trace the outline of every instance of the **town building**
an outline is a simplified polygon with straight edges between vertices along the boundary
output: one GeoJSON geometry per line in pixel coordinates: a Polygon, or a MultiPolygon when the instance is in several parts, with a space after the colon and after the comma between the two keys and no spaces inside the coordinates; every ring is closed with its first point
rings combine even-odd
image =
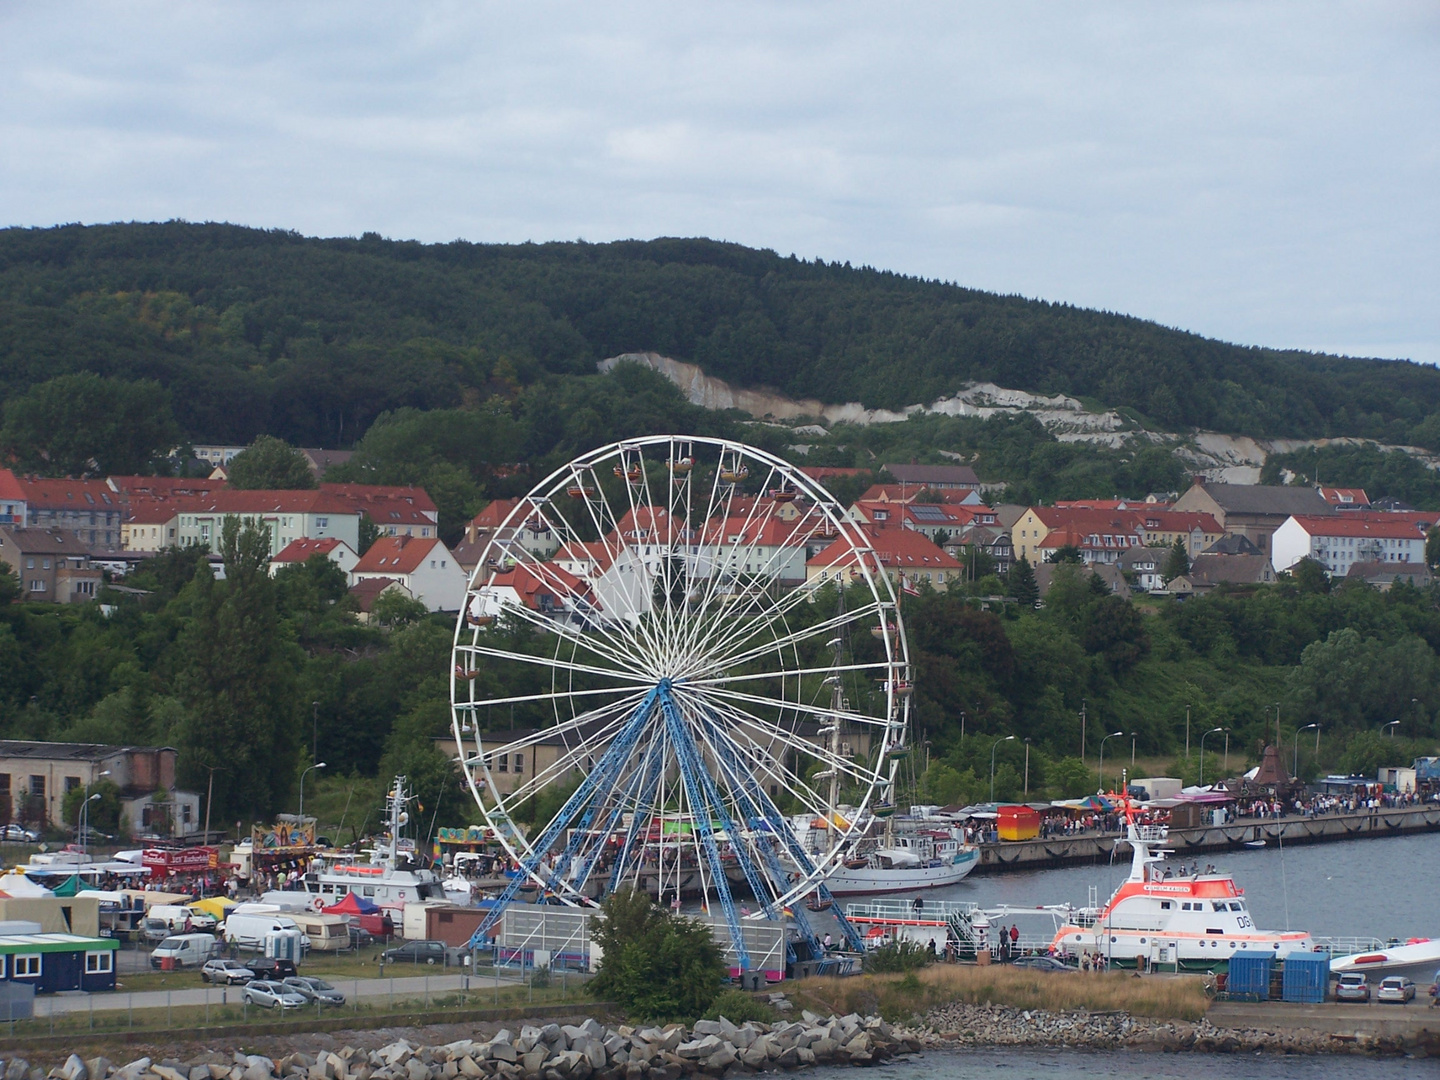
{"type": "Polygon", "coordinates": [[[323,478],[329,468],[347,463],[353,455],[353,451],[347,450],[329,450],[317,448],[300,448],[299,451],[314,475],[318,478],[323,478]]]}
{"type": "Polygon", "coordinates": [[[0,469],[0,525],[5,525],[23,528],[27,526],[27,507],[26,494],[17,477],[8,469],[0,469]]]}
{"type": "Polygon", "coordinates": [[[391,486],[350,483],[320,483],[319,492],[328,498],[341,500],[350,506],[352,512],[368,517],[382,535],[432,538],[439,535],[437,507],[425,490],[414,486],[391,486]]]}
{"type": "Polygon", "coordinates": [[[1440,515],[1427,513],[1386,513],[1348,511],[1342,514],[1292,516],[1275,530],[1271,555],[1272,566],[1278,571],[1288,570],[1304,558],[1315,559],[1331,576],[1346,577],[1353,563],[1411,564],[1425,565],[1425,537],[1440,515]]]}
{"type": "Polygon", "coordinates": [[[1363,562],[1353,562],[1345,575],[1349,581],[1360,580],[1383,592],[1388,591],[1397,583],[1403,583],[1418,588],[1428,588],[1433,582],[1433,576],[1425,563],[1363,562]]]}
{"type": "Polygon", "coordinates": [[[13,821],[48,823],[61,821],[65,794],[107,780],[120,788],[121,816],[130,834],[158,833],[165,836],[187,836],[204,828],[199,817],[199,794],[176,790],[176,750],[168,747],[122,746],[98,744],[0,740],[0,801],[8,801],[13,821]]]}
{"type": "Polygon", "coordinates": [[[537,512],[516,519],[514,523],[502,530],[508,517],[520,503],[520,499],[495,499],[483,509],[467,524],[463,541],[474,553],[472,558],[477,561],[484,548],[493,541],[498,554],[511,545],[542,559],[549,558],[560,546],[560,538],[543,515],[537,512]]]}
{"type": "Polygon", "coordinates": [[[958,561],[921,534],[910,529],[859,526],[872,551],[869,555],[855,551],[845,538],[838,538],[806,563],[806,587],[817,587],[829,582],[842,582],[847,585],[863,578],[862,558],[866,559],[871,573],[884,573],[897,591],[920,588],[925,583],[938,591],[947,592],[951,582],[962,579],[964,567],[958,561]]]}
{"type": "Polygon", "coordinates": [[[978,491],[982,484],[971,466],[949,465],[885,464],[883,470],[891,475],[900,484],[921,488],[978,491]]]}
{"type": "Polygon", "coordinates": [[[34,528],[59,528],[70,532],[92,550],[119,550],[123,509],[120,499],[104,480],[77,480],[22,477],[19,482],[25,494],[28,526],[34,528]]]}
{"type": "Polygon", "coordinates": [[[126,510],[126,517],[121,526],[121,550],[128,552],[156,553],[176,545],[178,536],[177,520],[180,510],[181,500],[135,496],[129,500],[126,510]]]}
{"type": "Polygon", "coordinates": [[[58,528],[20,528],[0,526],[0,559],[14,571],[20,587],[22,600],[61,603],[87,602],[95,599],[103,582],[103,573],[91,565],[91,550],[70,531],[58,528]]]}
{"type": "Polygon", "coordinates": [[[369,624],[372,620],[375,603],[383,596],[390,594],[401,596],[407,599],[414,599],[406,588],[397,579],[386,577],[373,577],[357,581],[348,589],[348,594],[355,606],[357,621],[362,624],[369,624]]]}
{"type": "Polygon", "coordinates": [[[217,551],[226,518],[238,518],[243,523],[254,522],[268,530],[272,557],[299,538],[339,538],[354,550],[359,550],[359,510],[351,501],[316,490],[240,490],[226,488],[207,497],[186,501],[177,517],[175,546],[183,547],[199,543],[217,551]]]}
{"type": "Polygon", "coordinates": [[[994,562],[994,572],[1003,576],[1009,572],[1013,561],[1013,550],[1010,530],[996,523],[992,524],[972,524],[964,526],[941,545],[948,555],[956,559],[965,567],[966,579],[975,578],[966,557],[972,549],[988,554],[994,562]]]}
{"type": "Polygon", "coordinates": [[[304,564],[312,557],[318,555],[325,557],[343,571],[348,579],[358,560],[355,551],[343,541],[333,537],[325,538],[303,538],[294,540],[270,561],[270,572],[272,576],[287,566],[304,564]]]}
{"type": "Polygon", "coordinates": [[[1325,501],[1337,510],[1371,510],[1370,499],[1363,488],[1347,488],[1317,487],[1317,491],[1325,501]]]}
{"type": "Polygon", "coordinates": [[[228,465],[235,457],[247,448],[242,446],[205,445],[198,445],[191,448],[195,458],[212,467],[223,467],[228,465]]]}
{"type": "Polygon", "coordinates": [[[1197,478],[1195,482],[1175,503],[1174,510],[1210,514],[1226,533],[1243,535],[1263,553],[1270,554],[1271,537],[1290,516],[1316,516],[1335,513],[1333,506],[1311,487],[1244,485],[1220,483],[1197,478]]]}
{"type": "Polygon", "coordinates": [[[463,605],[467,586],[467,577],[451,553],[439,539],[401,535],[383,536],[376,540],[356,563],[351,576],[357,584],[368,578],[388,578],[397,582],[431,611],[458,612],[463,605]]]}
{"type": "Polygon", "coordinates": [[[1058,575],[1067,572],[1065,567],[1073,567],[1083,582],[1092,577],[1099,578],[1114,595],[1127,599],[1133,594],[1118,565],[1098,563],[1091,565],[1078,565],[1073,563],[1057,564],[1042,563],[1033,567],[1037,586],[1042,598],[1048,594],[1058,575]]]}

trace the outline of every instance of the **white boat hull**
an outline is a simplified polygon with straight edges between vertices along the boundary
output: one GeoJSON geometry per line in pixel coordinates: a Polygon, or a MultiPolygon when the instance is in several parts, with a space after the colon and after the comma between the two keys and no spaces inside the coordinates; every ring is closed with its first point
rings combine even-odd
{"type": "Polygon", "coordinates": [[[1433,940],[1390,947],[1333,959],[1330,967],[1333,975],[1358,972],[1363,973],[1377,981],[1387,976],[1397,975],[1409,977],[1415,981],[1429,983],[1440,969],[1440,941],[1433,940]]]}
{"type": "Polygon", "coordinates": [[[950,861],[935,865],[898,868],[890,868],[866,866],[857,868],[839,866],[827,877],[826,887],[833,896],[847,896],[907,892],[943,887],[955,884],[962,880],[979,864],[979,850],[970,849],[958,853],[950,861]]]}

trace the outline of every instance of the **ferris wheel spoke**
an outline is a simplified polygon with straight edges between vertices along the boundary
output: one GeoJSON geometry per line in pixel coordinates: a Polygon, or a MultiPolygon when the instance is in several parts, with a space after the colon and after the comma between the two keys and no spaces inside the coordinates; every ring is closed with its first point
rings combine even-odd
{"type": "MultiPolygon", "coordinates": [[[[623,574],[627,565],[635,577],[644,577],[644,565],[639,552],[631,546],[622,529],[623,515],[616,515],[603,486],[597,485],[596,492],[612,524],[609,533],[602,533],[601,539],[611,557],[611,565],[618,575],[623,574]]],[[[631,617],[630,631],[637,636],[637,641],[643,639],[644,647],[651,655],[658,655],[661,651],[658,641],[644,621],[645,611],[634,608],[630,590],[618,589],[619,594],[626,604],[627,612],[631,617]]],[[[630,500],[630,485],[628,479],[622,478],[628,502],[630,500]]],[[[623,466],[627,459],[622,456],[620,460],[623,466]]]]}
{"type": "Polygon", "coordinates": [[[832,666],[786,669],[777,671],[718,676],[685,680],[683,685],[694,687],[726,686],[737,683],[761,681],[778,678],[789,679],[807,675],[830,675],[843,672],[859,671],[885,671],[892,670],[894,665],[885,661],[875,661],[832,666]]]}
{"type": "Polygon", "coordinates": [[[589,736],[584,744],[572,747],[567,744],[564,751],[542,769],[533,772],[528,779],[503,797],[505,802],[517,807],[552,784],[563,783],[576,773],[584,774],[594,769],[594,759],[602,755],[603,750],[628,720],[626,715],[621,715],[597,730],[589,736]],[[582,768],[582,758],[587,767],[582,768]]]}
{"type": "Polygon", "coordinates": [[[596,632],[604,636],[600,640],[588,633],[584,633],[573,627],[561,623],[523,605],[507,605],[502,610],[513,613],[528,624],[628,669],[639,667],[639,656],[633,651],[621,648],[620,643],[598,628],[596,632]]]}
{"type": "Polygon", "coordinates": [[[488,707],[556,700],[570,698],[598,696],[612,694],[634,694],[639,683],[635,686],[626,686],[545,692],[491,699],[480,702],[460,702],[454,707],[473,714],[477,705],[482,704],[488,707]]]}
{"type": "MultiPolygon", "coordinates": [[[[563,739],[573,734],[578,739],[581,732],[618,711],[622,712],[640,702],[652,689],[648,687],[644,687],[615,702],[607,703],[552,725],[533,730],[518,738],[503,743],[491,742],[489,752],[519,753],[539,744],[558,737],[563,739]]],[[[482,739],[489,733],[476,732],[477,747],[483,747],[482,739]]]]}
{"type": "Polygon", "coordinates": [[[463,643],[455,647],[457,652],[549,668],[560,668],[571,672],[584,673],[611,679],[626,680],[628,685],[637,686],[647,682],[642,674],[615,670],[569,661],[475,644],[463,643]]]}
{"type": "Polygon", "coordinates": [[[734,702],[801,713],[814,717],[820,721],[832,720],[876,727],[883,729],[891,727],[891,721],[862,713],[831,708],[819,705],[781,700],[717,687],[707,687],[692,691],[705,699],[717,697],[734,702]]]}
{"type": "Polygon", "coordinates": [[[760,643],[745,651],[717,654],[717,662],[727,666],[741,665],[776,651],[829,633],[836,632],[861,624],[869,615],[881,612],[884,606],[877,601],[786,634],[760,643]]]}

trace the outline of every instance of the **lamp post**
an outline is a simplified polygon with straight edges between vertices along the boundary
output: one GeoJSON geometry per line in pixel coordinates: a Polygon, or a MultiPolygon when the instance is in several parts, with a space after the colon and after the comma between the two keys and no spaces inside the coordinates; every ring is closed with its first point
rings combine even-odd
{"type": "Polygon", "coordinates": [[[1319,724],[1312,723],[1296,730],[1294,738],[1294,751],[1292,769],[1292,778],[1298,775],[1298,738],[1300,733],[1307,730],[1316,730],[1318,739],[1319,724]]]}
{"type": "Polygon", "coordinates": [[[1131,732],[1130,736],[1132,740],[1132,767],[1131,774],[1133,778],[1135,768],[1136,758],[1136,745],[1137,733],[1131,732]]]}
{"type": "Polygon", "coordinates": [[[211,810],[213,798],[213,776],[216,771],[227,771],[223,766],[210,766],[201,764],[208,770],[207,795],[206,807],[204,843],[208,845],[210,841],[209,835],[211,820],[211,810]]]}
{"type": "Polygon", "coordinates": [[[1005,741],[1010,741],[1017,738],[1013,735],[998,738],[992,746],[992,750],[990,768],[990,800],[993,805],[995,798],[994,789],[995,765],[995,755],[999,744],[1005,741]]]}
{"type": "Polygon", "coordinates": [[[1100,788],[1100,793],[1103,793],[1104,788],[1103,777],[1103,761],[1105,744],[1109,738],[1122,736],[1124,731],[1116,731],[1103,737],[1100,745],[1098,770],[1099,774],[1100,788]]]}
{"type": "Polygon", "coordinates": [[[1083,765],[1085,758],[1085,753],[1086,741],[1085,736],[1087,713],[1087,700],[1082,698],[1082,707],[1080,711],[1081,727],[1080,756],[1083,765]]]}
{"type": "Polygon", "coordinates": [[[1185,750],[1186,762],[1188,762],[1190,755],[1190,735],[1191,713],[1191,706],[1187,704],[1186,709],[1185,750]]]}
{"type": "Polygon", "coordinates": [[[318,758],[318,701],[312,701],[312,763],[318,758]]]}
{"type": "Polygon", "coordinates": [[[102,796],[99,791],[87,797],[82,803],[80,814],[80,824],[82,851],[82,856],[88,856],[88,808],[90,803],[100,800],[102,796]]]}
{"type": "Polygon", "coordinates": [[[1209,730],[1202,734],[1200,740],[1199,763],[1199,786],[1204,786],[1204,745],[1206,737],[1210,734],[1222,732],[1225,728],[1218,726],[1209,730]]]}
{"type": "Polygon", "coordinates": [[[1384,729],[1389,735],[1393,739],[1395,733],[1393,729],[1401,723],[1400,719],[1396,719],[1384,725],[1384,729]]]}
{"type": "Polygon", "coordinates": [[[303,770],[300,783],[299,824],[303,830],[303,806],[305,777],[308,772],[318,769],[322,769],[326,767],[326,763],[319,762],[303,770]]]}
{"type": "Polygon", "coordinates": [[[1028,773],[1031,738],[1024,738],[1025,748],[1024,794],[1024,798],[1028,803],[1028,773]]]}

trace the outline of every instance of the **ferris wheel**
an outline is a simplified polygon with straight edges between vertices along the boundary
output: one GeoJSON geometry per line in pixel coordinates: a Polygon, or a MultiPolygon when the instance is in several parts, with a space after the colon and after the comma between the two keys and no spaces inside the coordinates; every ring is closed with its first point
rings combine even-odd
{"type": "Polygon", "coordinates": [[[453,638],[452,725],[465,778],[489,826],[520,869],[487,922],[520,893],[537,890],[568,905],[592,904],[613,890],[632,886],[676,907],[685,898],[717,899],[738,941],[740,917],[774,917],[809,894],[823,894],[825,877],[875,819],[893,813],[896,771],[906,747],[911,671],[896,595],[866,533],[820,485],[770,453],[729,440],[655,435],[605,446],[571,461],[541,481],[493,528],[473,574],[453,638]]]}

